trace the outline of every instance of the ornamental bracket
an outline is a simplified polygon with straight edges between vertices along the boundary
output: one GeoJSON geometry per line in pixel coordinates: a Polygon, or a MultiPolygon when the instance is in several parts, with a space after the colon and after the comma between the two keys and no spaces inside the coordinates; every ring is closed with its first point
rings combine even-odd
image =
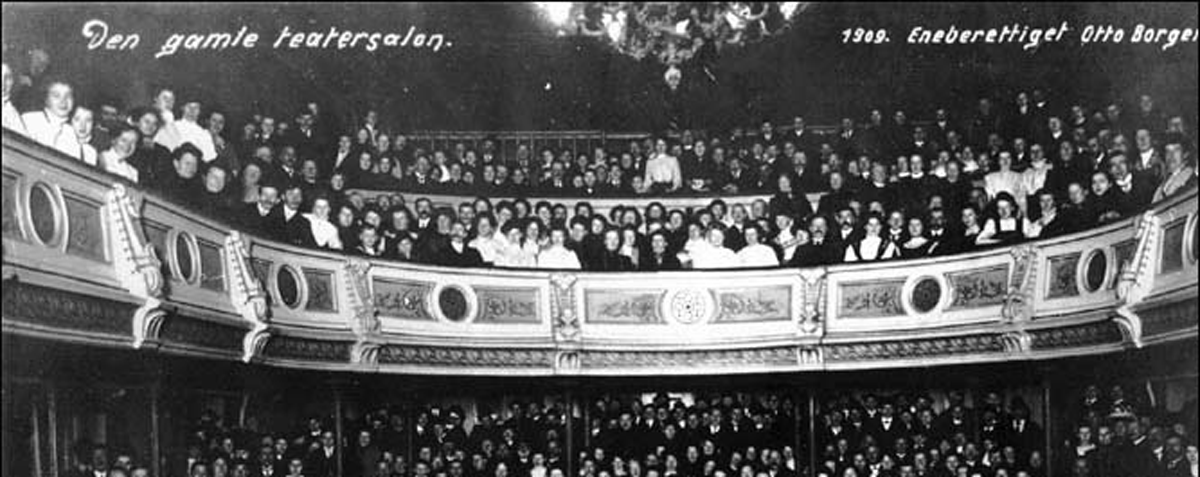
{"type": "Polygon", "coordinates": [[[232,305],[250,327],[243,339],[242,360],[248,363],[261,353],[269,337],[270,311],[266,293],[259,279],[255,277],[250,265],[249,249],[241,234],[232,230],[225,242],[226,267],[230,275],[229,295],[232,305]]]}
{"type": "Polygon", "coordinates": [[[162,325],[167,313],[163,307],[164,281],[161,269],[162,265],[153,245],[148,243],[142,234],[140,208],[124,185],[118,183],[108,192],[104,213],[108,226],[108,241],[117,279],[127,291],[143,302],[133,315],[133,347],[139,349],[148,343],[156,342],[162,325]]]}
{"type": "Polygon", "coordinates": [[[1160,227],[1159,218],[1151,210],[1141,216],[1136,234],[1137,242],[1135,252],[1129,262],[1124,266],[1121,275],[1117,278],[1116,292],[1120,305],[1114,310],[1116,314],[1114,320],[1128,340],[1138,349],[1142,346],[1143,322],[1134,310],[1135,306],[1141,303],[1154,287],[1154,274],[1152,269],[1158,256],[1160,227]]]}
{"type": "Polygon", "coordinates": [[[347,259],[343,265],[349,298],[350,309],[352,313],[348,318],[350,328],[355,336],[355,342],[351,351],[351,359],[353,363],[371,366],[376,364],[382,342],[381,335],[381,325],[370,288],[370,279],[368,273],[371,266],[370,262],[359,259],[347,259]]]}

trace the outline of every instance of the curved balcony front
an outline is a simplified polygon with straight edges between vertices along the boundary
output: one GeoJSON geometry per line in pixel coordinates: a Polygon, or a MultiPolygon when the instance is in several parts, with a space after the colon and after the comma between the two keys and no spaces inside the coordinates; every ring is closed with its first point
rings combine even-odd
{"type": "Polygon", "coordinates": [[[412,374],[599,375],[675,375],[847,370],[1042,359],[1112,352],[1197,337],[1197,192],[1195,188],[1156,205],[1143,215],[1070,236],[956,256],[910,261],[800,269],[610,274],[602,273],[450,269],[363,259],[292,247],[244,235],[7,131],[3,135],[3,332],[61,341],[143,349],[296,368],[412,374]]]}

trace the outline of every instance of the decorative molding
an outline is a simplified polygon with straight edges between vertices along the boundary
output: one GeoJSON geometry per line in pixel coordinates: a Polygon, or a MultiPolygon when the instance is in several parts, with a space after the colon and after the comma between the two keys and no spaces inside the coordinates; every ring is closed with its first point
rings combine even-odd
{"type": "Polygon", "coordinates": [[[556,366],[556,359],[562,354],[553,350],[537,349],[510,349],[419,346],[385,345],[379,349],[378,362],[382,365],[417,365],[463,367],[485,367],[550,368],[556,366]]]}
{"type": "Polygon", "coordinates": [[[1005,348],[999,336],[991,334],[982,334],[942,338],[922,339],[827,345],[825,358],[832,361],[860,361],[923,358],[939,356],[950,356],[960,354],[975,354],[1003,352],[1005,348]]]}
{"type": "Polygon", "coordinates": [[[794,367],[799,360],[795,346],[769,348],[722,350],[688,351],[581,351],[581,366],[586,369],[623,368],[661,368],[728,367],[785,366],[794,367]]]}
{"type": "Polygon", "coordinates": [[[800,297],[801,303],[798,326],[800,333],[806,336],[818,336],[823,335],[823,325],[825,320],[827,304],[827,271],[823,267],[813,269],[804,269],[800,271],[801,287],[800,297]]]}
{"type": "Polygon", "coordinates": [[[1161,232],[1159,219],[1153,211],[1149,211],[1141,216],[1135,236],[1137,243],[1133,256],[1118,278],[1116,292],[1119,304],[1114,310],[1115,315],[1114,320],[1127,338],[1136,347],[1142,347],[1142,332],[1143,324],[1141,318],[1134,312],[1133,307],[1142,302],[1154,287],[1154,264],[1157,253],[1159,238],[1161,232]]]}
{"type": "Polygon", "coordinates": [[[157,339],[165,314],[162,308],[164,296],[163,287],[162,265],[152,245],[142,236],[139,207],[123,185],[118,183],[108,192],[105,213],[110,236],[108,242],[117,278],[126,290],[143,302],[132,317],[133,327],[133,348],[140,348],[146,343],[157,339]]]}
{"type": "Polygon", "coordinates": [[[162,341],[214,349],[240,354],[243,350],[240,341],[245,333],[245,329],[210,322],[180,315],[173,312],[163,323],[160,337],[162,341]]]}
{"type": "Polygon", "coordinates": [[[228,293],[233,307],[250,327],[242,341],[242,360],[248,363],[261,354],[266,341],[269,337],[270,309],[267,299],[267,293],[252,268],[247,244],[238,231],[231,231],[225,242],[226,267],[229,277],[228,293]]]}
{"type": "Polygon", "coordinates": [[[1014,263],[1007,294],[1004,299],[1000,315],[1007,321],[1013,323],[1022,323],[1030,321],[1034,316],[1034,305],[1036,293],[1037,273],[1039,254],[1037,247],[1031,244],[1014,247],[1011,251],[1014,263]]]}
{"type": "Polygon", "coordinates": [[[551,309],[553,333],[554,339],[559,342],[578,342],[580,337],[580,321],[577,311],[574,287],[577,280],[576,275],[559,273],[551,276],[551,309]]]}
{"type": "Polygon", "coordinates": [[[2,299],[3,319],[24,325],[67,331],[79,331],[101,335],[129,337],[133,334],[131,317],[138,309],[137,305],[109,300],[59,289],[23,283],[16,279],[4,281],[2,299]]]}
{"type": "Polygon", "coordinates": [[[1067,348],[1091,346],[1103,344],[1120,344],[1123,339],[1123,334],[1112,321],[1100,321],[1073,326],[1030,331],[1032,339],[1032,350],[1038,350],[1060,348],[1067,348]]]}
{"type": "Polygon", "coordinates": [[[350,313],[346,315],[348,320],[348,324],[356,339],[351,351],[350,362],[358,364],[373,364],[377,362],[379,348],[382,341],[380,334],[381,326],[370,288],[370,277],[368,273],[371,267],[371,263],[364,260],[354,258],[345,260],[343,268],[346,284],[350,313]]]}
{"type": "Polygon", "coordinates": [[[323,362],[334,362],[349,363],[351,350],[353,342],[326,340],[280,335],[271,337],[265,344],[262,351],[262,356],[275,359],[304,360],[323,362]]]}

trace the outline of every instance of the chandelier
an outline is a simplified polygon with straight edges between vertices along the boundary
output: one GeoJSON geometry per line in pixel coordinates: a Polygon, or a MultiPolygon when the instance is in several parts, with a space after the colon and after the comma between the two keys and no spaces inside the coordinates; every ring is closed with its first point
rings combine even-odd
{"type": "Polygon", "coordinates": [[[785,31],[797,15],[811,6],[812,2],[538,2],[536,6],[561,36],[577,35],[597,38],[621,53],[639,60],[650,58],[670,68],[676,68],[691,61],[701,61],[706,69],[723,49],[751,44],[785,31]]]}

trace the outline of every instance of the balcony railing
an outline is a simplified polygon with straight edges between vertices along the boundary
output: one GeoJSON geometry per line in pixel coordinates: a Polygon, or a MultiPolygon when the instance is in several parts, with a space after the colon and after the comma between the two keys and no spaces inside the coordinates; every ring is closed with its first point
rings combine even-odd
{"type": "Polygon", "coordinates": [[[433,374],[599,375],[785,372],[1040,359],[1115,351],[1197,336],[1197,192],[1195,188],[1157,204],[1145,214],[1078,234],[1006,248],[924,260],[797,269],[713,272],[605,273],[449,269],[356,258],[293,247],[248,236],[6,131],[3,137],[4,332],[64,341],[141,348],[303,368],[433,374]]]}

